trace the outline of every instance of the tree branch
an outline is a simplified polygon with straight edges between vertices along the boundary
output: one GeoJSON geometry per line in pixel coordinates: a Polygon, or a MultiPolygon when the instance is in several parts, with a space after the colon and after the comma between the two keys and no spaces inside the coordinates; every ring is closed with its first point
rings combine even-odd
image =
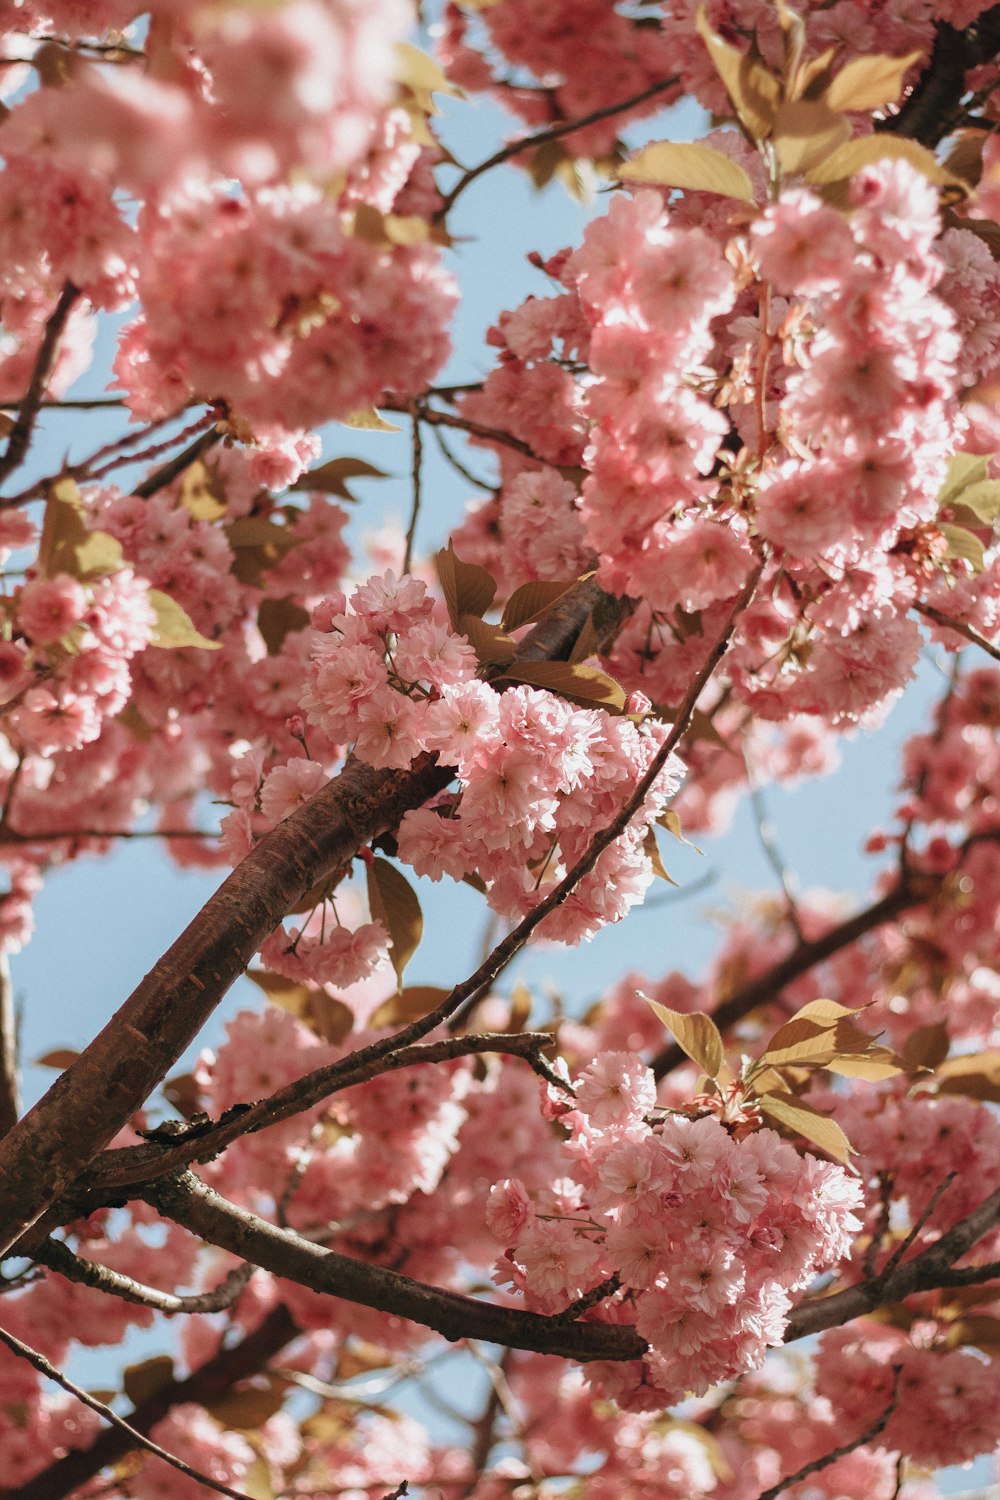
{"type": "Polygon", "coordinates": [[[586,115],[570,121],[563,121],[533,134],[510,142],[482,162],[464,172],[450,191],[445,195],[435,217],[438,222],[445,217],[459,197],[471,183],[487,172],[520,154],[564,137],[597,122],[636,107],[659,95],[677,87],[680,81],[678,76],[659,81],[627,99],[600,108],[586,115]]]}
{"type": "Polygon", "coordinates": [[[489,1303],[424,1284],[390,1269],[359,1260],[316,1245],[289,1230],[281,1230],[221,1197],[190,1172],[158,1181],[143,1194],[158,1211],[210,1243],[218,1245],[263,1268],[313,1290],[408,1319],[437,1332],[452,1343],[468,1338],[584,1361],[595,1360],[625,1361],[642,1358],[645,1345],[633,1327],[595,1322],[564,1324],[539,1314],[489,1303]]]}
{"type": "Polygon", "coordinates": [[[112,1428],[100,1432],[87,1448],[71,1450],[18,1488],[0,1490],[0,1500],[62,1500],[138,1446],[134,1434],[145,1435],[177,1406],[193,1402],[208,1407],[229,1394],[237,1383],[260,1372],[269,1361],[300,1334],[285,1306],[279,1305],[266,1316],[263,1322],[234,1347],[221,1349],[184,1379],[171,1381],[127,1414],[127,1430],[112,1428]]]}
{"type": "Polygon", "coordinates": [[[917,612],[941,627],[953,631],[983,650],[995,660],[1000,661],[1000,647],[991,642],[972,627],[947,615],[930,605],[918,601],[912,606],[917,612]]]}
{"type": "MultiPolygon", "coordinates": [[[[874,904],[834,927],[816,939],[798,944],[789,955],[764,973],[741,986],[711,1012],[713,1019],[721,1031],[727,1029],[762,1004],[776,1000],[784,987],[798,977],[876,928],[896,918],[901,912],[926,900],[931,893],[926,882],[910,875],[874,904]]],[[[661,1078],[686,1061],[686,1055],[675,1043],[663,1047],[654,1057],[651,1064],[657,1078],[661,1078]]]]}
{"type": "Polygon", "coordinates": [[[235,1268],[213,1290],[189,1295],[177,1295],[149,1286],[99,1263],[75,1255],[63,1241],[49,1239],[35,1251],[34,1260],[72,1282],[85,1285],[133,1304],[149,1307],[166,1314],[210,1314],[228,1309],[242,1293],[256,1267],[245,1263],[235,1268]]]}
{"type": "Polygon", "coordinates": [[[995,55],[1000,45],[1000,4],[977,16],[974,23],[961,32],[945,21],[938,24],[932,53],[923,75],[897,114],[875,123],[876,130],[912,138],[932,149],[957,126],[961,117],[960,103],[966,91],[966,73],[995,55]]]}
{"type": "Polygon", "coordinates": [[[4,453],[0,461],[0,483],[20,466],[27,452],[43,396],[57,358],[59,341],[64,331],[73,307],[80,294],[74,285],[67,281],[48,319],[25,396],[21,404],[4,453]]]}
{"type": "Polygon", "coordinates": [[[902,1366],[893,1366],[893,1375],[890,1399],[881,1414],[871,1426],[853,1439],[830,1450],[820,1457],[811,1461],[759,1495],[756,1500],[776,1500],[785,1490],[828,1467],[842,1458],[870,1443],[883,1432],[898,1405],[898,1387],[902,1366]]]}
{"type": "Polygon", "coordinates": [[[48,1379],[56,1383],[86,1406],[100,1415],[113,1427],[122,1430],[131,1440],[131,1445],[145,1449],[180,1472],[211,1490],[235,1500],[253,1500],[246,1493],[211,1478],[154,1442],[115,1413],[112,1408],[73,1382],[40,1353],[0,1327],[0,1340],[17,1355],[23,1358],[48,1379]]]}

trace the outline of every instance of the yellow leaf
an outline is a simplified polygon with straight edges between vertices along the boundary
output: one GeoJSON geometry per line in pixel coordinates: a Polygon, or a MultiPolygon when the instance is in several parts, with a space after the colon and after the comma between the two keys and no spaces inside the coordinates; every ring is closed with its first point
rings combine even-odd
{"type": "Polygon", "coordinates": [[[770,132],[782,95],[781,83],[764,65],[754,51],[742,52],[724,40],[710,25],[704,7],[699,7],[696,18],[696,27],[706,46],[738,116],[755,142],[765,139],[770,132]]]}
{"type": "Polygon", "coordinates": [[[653,1000],[641,991],[637,991],[638,996],[646,1001],[657,1016],[672,1034],[683,1051],[712,1079],[717,1077],[723,1065],[724,1051],[722,1039],[717,1027],[711,1017],[702,1012],[682,1013],[670,1009],[653,1000]]]}
{"type": "Polygon", "coordinates": [[[431,114],[438,112],[432,96],[436,91],[459,99],[464,97],[463,91],[451,83],[437,62],[431,57],[410,43],[402,42],[395,44],[395,74],[397,81],[408,89],[425,112],[431,114]]]}
{"type": "Polygon", "coordinates": [[[952,504],[964,490],[987,479],[989,461],[986,457],[959,451],[952,456],[948,463],[945,480],[937,496],[939,509],[952,504]]]}
{"type": "Polygon", "coordinates": [[[930,151],[916,142],[902,137],[879,134],[857,138],[847,142],[805,173],[807,180],[814,184],[832,184],[850,178],[863,168],[884,160],[906,160],[926,177],[932,184],[963,187],[960,181],[944,169],[930,151]]]}
{"type": "Polygon", "coordinates": [[[853,58],[840,69],[825,93],[825,101],[833,110],[867,112],[896,101],[901,94],[906,73],[924,54],[922,48],[901,56],[878,54],[853,58]]]}
{"type": "Polygon", "coordinates": [[[578,580],[546,582],[530,582],[516,589],[511,595],[503,611],[501,625],[505,631],[513,631],[540,618],[550,610],[554,604],[572,588],[578,580]]]}
{"type": "Polygon", "coordinates": [[[800,1099],[790,1094],[771,1092],[760,1097],[759,1104],[762,1111],[787,1129],[811,1142],[845,1165],[849,1165],[849,1158],[853,1151],[845,1134],[836,1122],[824,1116],[800,1099]]]}
{"type": "Polygon", "coordinates": [[[156,621],[150,643],[151,646],[167,649],[194,647],[213,650],[220,649],[221,643],[207,638],[197,631],[185,610],[174,600],[159,590],[151,589],[147,597],[156,617],[156,621]]]}
{"type": "Polygon", "coordinates": [[[460,622],[463,616],[470,615],[481,618],[492,603],[496,590],[496,582],[485,569],[477,565],[463,562],[450,545],[436,556],[437,571],[452,626],[456,631],[461,629],[460,622]]]}
{"type": "Polygon", "coordinates": [[[873,1047],[863,1054],[855,1056],[838,1056],[826,1064],[826,1070],[839,1076],[857,1078],[872,1082],[880,1081],[907,1071],[906,1065],[887,1048],[873,1047]]]}
{"type": "Polygon", "coordinates": [[[123,1373],[123,1390],[135,1407],[140,1405],[173,1383],[175,1376],[173,1361],[169,1356],[154,1356],[142,1362],[127,1366],[123,1373]]]}
{"type": "Polygon", "coordinates": [[[782,104],[777,112],[771,136],[781,168],[788,174],[801,173],[824,159],[850,138],[851,132],[848,122],[822,102],[801,99],[782,104]]]}
{"type": "Polygon", "coordinates": [[[359,410],[342,419],[340,424],[359,430],[391,432],[397,432],[402,430],[399,426],[388,421],[381,417],[374,407],[359,409],[359,410]]]}
{"type": "Polygon", "coordinates": [[[982,572],[985,565],[985,549],[983,543],[969,529],[948,523],[940,523],[938,528],[948,543],[948,557],[967,561],[975,574],[982,572]]]}
{"type": "Polygon", "coordinates": [[[386,860],[376,856],[366,865],[368,900],[373,920],[381,921],[388,933],[391,941],[390,958],[400,984],[405,967],[420,941],[424,927],[418,898],[405,876],[393,865],[386,860]]]}
{"type": "Polygon", "coordinates": [[[121,545],[113,536],[101,531],[88,529],[85,519],[86,514],[79,488],[72,479],[65,478],[48,485],[38,560],[39,572],[47,578],[62,572],[83,581],[109,575],[119,570],[123,560],[121,545]]]}
{"type": "Polygon", "coordinates": [[[181,473],[179,495],[181,506],[189,512],[195,520],[212,522],[225,515],[227,508],[226,498],[216,473],[211,472],[202,460],[197,460],[181,473]]]}
{"type": "Polygon", "coordinates": [[[649,144],[625,161],[620,169],[621,178],[692,191],[707,191],[750,202],[754,202],[753,184],[745,169],[721,152],[702,144],[673,143],[664,141],[649,144]]]}
{"type": "Polygon", "coordinates": [[[504,674],[504,678],[549,690],[585,707],[599,706],[613,712],[623,712],[627,699],[624,689],[610,676],[597,669],[561,661],[516,663],[504,674]]]}
{"type": "Polygon", "coordinates": [[[381,1004],[372,1015],[368,1024],[375,1028],[404,1024],[424,1017],[436,1009],[450,992],[442,988],[431,986],[412,986],[403,989],[381,1004]]]}
{"type": "Polygon", "coordinates": [[[703,857],[705,852],[689,841],[683,834],[681,820],[679,815],[673,808],[667,808],[659,816],[656,821],[662,826],[678,841],[690,848],[703,857]]]}
{"type": "Polygon", "coordinates": [[[654,830],[651,826],[647,831],[643,843],[643,849],[652,866],[655,875],[663,879],[673,886],[679,885],[669,874],[662,862],[654,830]]]}

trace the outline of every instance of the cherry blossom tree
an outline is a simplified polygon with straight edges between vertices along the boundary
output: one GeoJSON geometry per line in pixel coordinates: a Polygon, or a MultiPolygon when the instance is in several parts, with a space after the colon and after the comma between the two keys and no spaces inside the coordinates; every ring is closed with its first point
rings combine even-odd
{"type": "Polygon", "coordinates": [[[0,952],[20,952],[46,872],[147,833],[183,867],[231,868],[205,907],[35,1106],[21,1114],[10,971],[0,971],[0,1493],[6,1500],[386,1497],[928,1500],[935,1470],[994,1452],[1000,1436],[1000,986],[995,965],[1000,910],[1000,269],[1000,10],[965,0],[803,2],[460,0],[416,17],[406,0],[26,1],[3,8],[0,212],[1,565],[0,952]],[[666,872],[666,845],[720,830],[741,798],[829,770],[844,735],[880,724],[928,649],[947,665],[929,723],[904,744],[892,824],[871,834],[869,895],[800,895],[772,847],[779,892],[731,913],[707,972],[626,973],[590,1011],[548,1010],[504,972],[532,939],[576,946],[627,915],[666,872]],[[492,327],[486,378],[439,385],[464,267],[451,211],[472,182],[509,170],[604,193],[584,236],[526,271],[525,297],[492,327]],[[367,561],[344,541],[350,485],[380,472],[351,453],[352,429],[395,425],[410,447],[412,512],[367,561]],[[422,934],[416,878],[471,885],[494,934],[476,971],[409,986],[404,972],[422,934]],[[456,112],[489,95],[517,119],[512,138],[462,167],[440,142],[440,100],[456,112]],[[407,1383],[430,1393],[481,1374],[485,1400],[459,1439],[394,1402],[407,1383]],[[75,1358],[156,1325],[163,1351],[99,1394],[73,1377],[75,1358]],[[476,499],[449,536],[425,502],[424,444],[434,439],[476,499]],[[48,413],[101,408],[121,425],[77,459],[45,438],[48,413]],[[245,971],[262,994],[185,1075],[177,1062],[245,971]],[[118,332],[107,398],[73,396],[101,319],[118,332]],[[661,139],[664,108],[688,98],[706,113],[702,140],[661,139]]]}

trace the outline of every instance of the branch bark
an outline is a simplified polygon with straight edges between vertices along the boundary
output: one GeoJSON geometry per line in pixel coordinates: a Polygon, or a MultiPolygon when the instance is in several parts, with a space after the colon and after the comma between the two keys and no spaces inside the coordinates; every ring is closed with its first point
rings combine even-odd
{"type": "Polygon", "coordinates": [[[584,1361],[595,1360],[625,1361],[641,1358],[645,1347],[634,1327],[602,1323],[564,1323],[539,1314],[489,1303],[424,1284],[397,1272],[316,1245],[287,1230],[281,1230],[221,1197],[189,1172],[156,1182],[144,1196],[161,1213],[210,1243],[218,1245],[263,1268],[313,1290],[411,1320],[454,1342],[468,1338],[584,1361]]]}

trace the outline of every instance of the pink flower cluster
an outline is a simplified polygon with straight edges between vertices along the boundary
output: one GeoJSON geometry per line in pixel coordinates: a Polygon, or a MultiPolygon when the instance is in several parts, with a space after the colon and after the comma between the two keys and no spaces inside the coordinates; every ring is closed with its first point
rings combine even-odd
{"type": "MultiPolygon", "coordinates": [[[[567,1174],[531,1198],[516,1179],[496,1185],[490,1194],[489,1225],[508,1248],[495,1273],[524,1293],[530,1306],[547,1313],[558,1312],[613,1276],[622,1284],[607,1313],[615,1321],[632,1320],[650,1348],[644,1366],[654,1389],[646,1393],[660,1405],[760,1366],[767,1348],[781,1343],[792,1296],[849,1252],[862,1201],[861,1186],[841,1168],[798,1154],[767,1129],[736,1141],[715,1117],[691,1118],[657,1112],[653,1073],[633,1054],[609,1051],[578,1075],[575,1110],[560,1116],[571,1133],[566,1145],[567,1174]]],[[[626,1370],[601,1367],[601,1382],[619,1401],[642,1400],[626,1370]]]]}
{"type": "Polygon", "coordinates": [[[426,246],[378,246],[346,233],[336,202],[319,189],[302,183],[292,187],[262,189],[239,196],[194,185],[142,210],[138,226],[141,249],[138,284],[143,315],[123,331],[115,370],[134,413],[146,420],[162,416],[195,399],[223,401],[255,427],[299,432],[370,406],[386,388],[404,397],[423,389],[450,350],[446,328],[455,300],[453,280],[441,268],[439,250],[426,246]]]}
{"type": "MultiPolygon", "coordinates": [[[[650,763],[666,730],[592,709],[577,709],[547,691],[518,685],[500,693],[476,678],[477,660],[467,641],[434,619],[434,608],[421,581],[388,573],[354,591],[349,612],[343,597],[327,601],[313,616],[326,632],[317,642],[302,709],[330,740],[353,743],[354,754],[371,765],[405,767],[424,751],[455,767],[460,789],[406,814],[398,832],[399,853],[420,875],[459,878],[476,872],[487,883],[489,903],[509,916],[522,916],[544,897],[544,887],[582,856],[595,830],[611,820],[650,763]]],[[[642,897],[654,874],[643,844],[649,826],[680,782],[680,764],[674,757],[662,773],[639,815],[562,906],[546,919],[546,936],[573,943],[620,917],[642,897]]]]}
{"type": "Polygon", "coordinates": [[[85,585],[65,572],[27,582],[13,598],[14,638],[0,646],[0,661],[7,703],[6,726],[10,740],[21,752],[47,756],[57,751],[76,750],[98,738],[104,721],[117,715],[129,700],[132,686],[130,662],[151,640],[156,617],[148,601],[149,582],[126,568],[85,585]]]}

